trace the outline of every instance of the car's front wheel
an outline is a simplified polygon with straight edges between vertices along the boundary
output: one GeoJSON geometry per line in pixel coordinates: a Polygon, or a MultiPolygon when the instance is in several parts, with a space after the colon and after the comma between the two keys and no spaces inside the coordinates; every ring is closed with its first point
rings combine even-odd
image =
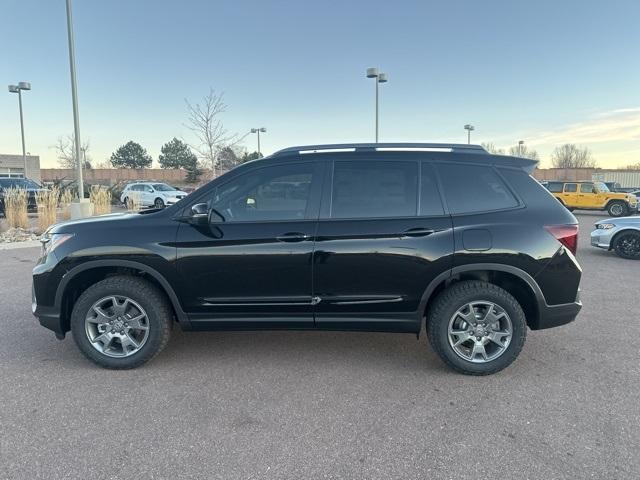
{"type": "Polygon", "coordinates": [[[627,259],[640,260],[640,232],[632,231],[619,233],[614,242],[614,250],[619,257],[627,259]]]}
{"type": "Polygon", "coordinates": [[[161,351],[167,344],[172,324],[172,312],[165,295],[156,287],[143,279],[127,276],[114,276],[96,283],[83,292],[75,304],[71,318],[71,330],[76,344],[85,356],[102,367],[114,369],[128,369],[137,367],[147,362],[161,351]]]}
{"type": "Polygon", "coordinates": [[[493,284],[480,281],[462,281],[444,290],[434,301],[428,312],[427,321],[427,332],[431,345],[444,362],[453,369],[464,374],[475,375],[486,375],[498,372],[511,364],[522,350],[526,337],[526,319],[523,311],[516,299],[505,290],[493,284]]]}
{"type": "Polygon", "coordinates": [[[154,202],[154,207],[158,209],[162,209],[166,206],[165,205],[164,201],[160,198],[156,198],[154,202]]]}
{"type": "Polygon", "coordinates": [[[626,203],[621,201],[613,201],[608,205],[607,210],[610,216],[615,217],[621,217],[627,214],[628,208],[626,203]]]}

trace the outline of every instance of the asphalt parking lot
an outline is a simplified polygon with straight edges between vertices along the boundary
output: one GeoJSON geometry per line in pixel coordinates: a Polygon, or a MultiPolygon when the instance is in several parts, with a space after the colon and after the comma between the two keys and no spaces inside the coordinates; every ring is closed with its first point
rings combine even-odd
{"type": "Polygon", "coordinates": [[[39,250],[30,248],[0,251],[0,462],[0,479],[114,479],[118,478],[217,479],[289,478],[294,479],[441,479],[493,478],[510,479],[640,479],[640,315],[640,264],[588,246],[590,228],[602,214],[579,214],[581,229],[579,257],[584,270],[582,284],[584,308],[576,322],[556,329],[530,333],[520,358],[505,371],[490,377],[467,377],[449,371],[429,348],[425,337],[395,334],[288,332],[242,333],[184,333],[176,328],[168,348],[147,366],[133,371],[106,371],[88,363],[69,338],[61,342],[39,325],[30,312],[30,272],[39,250]]]}

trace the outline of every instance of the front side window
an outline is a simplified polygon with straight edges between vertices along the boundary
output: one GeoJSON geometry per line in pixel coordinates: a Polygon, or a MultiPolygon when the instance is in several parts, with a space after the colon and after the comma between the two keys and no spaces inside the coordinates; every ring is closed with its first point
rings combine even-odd
{"type": "Polygon", "coordinates": [[[452,214],[457,214],[490,211],[511,208],[518,206],[518,202],[495,171],[489,166],[454,164],[442,164],[438,166],[447,203],[452,214]]]}
{"type": "Polygon", "coordinates": [[[571,183],[569,184],[565,184],[564,191],[566,193],[573,193],[577,192],[577,184],[571,183]]]}
{"type": "Polygon", "coordinates": [[[583,193],[593,193],[594,191],[594,184],[592,183],[582,183],[584,184],[580,184],[580,192],[583,193]]]}
{"type": "Polygon", "coordinates": [[[418,167],[417,162],[389,161],[336,161],[334,167],[330,217],[335,218],[379,218],[415,216],[417,211],[418,167]]]}
{"type": "Polygon", "coordinates": [[[153,187],[156,191],[160,191],[165,192],[169,191],[173,191],[177,190],[169,185],[162,183],[158,183],[160,184],[154,184],[153,187]]]}
{"type": "Polygon", "coordinates": [[[283,165],[261,168],[244,174],[217,188],[210,203],[212,207],[222,216],[226,222],[248,222],[301,220],[306,219],[314,168],[311,163],[283,165]]]}
{"type": "Polygon", "coordinates": [[[547,186],[548,190],[553,193],[562,193],[564,184],[559,182],[549,182],[547,186]]]}

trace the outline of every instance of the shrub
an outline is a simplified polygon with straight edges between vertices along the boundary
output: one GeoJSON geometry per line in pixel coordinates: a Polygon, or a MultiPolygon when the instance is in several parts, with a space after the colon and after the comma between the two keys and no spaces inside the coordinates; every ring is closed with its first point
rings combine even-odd
{"type": "Polygon", "coordinates": [[[4,200],[5,204],[5,214],[9,227],[17,227],[26,229],[29,227],[29,223],[27,211],[28,199],[28,195],[25,189],[13,187],[5,190],[5,196],[4,200]]]}
{"type": "Polygon", "coordinates": [[[36,202],[38,210],[38,229],[40,233],[44,232],[48,227],[56,223],[57,219],[57,209],[60,196],[60,190],[56,187],[54,187],[49,190],[45,190],[37,191],[35,195],[36,197],[36,202]]]}
{"type": "Polygon", "coordinates": [[[111,213],[111,200],[112,196],[109,190],[98,185],[91,186],[90,195],[90,200],[94,205],[94,215],[99,215],[111,213]]]}

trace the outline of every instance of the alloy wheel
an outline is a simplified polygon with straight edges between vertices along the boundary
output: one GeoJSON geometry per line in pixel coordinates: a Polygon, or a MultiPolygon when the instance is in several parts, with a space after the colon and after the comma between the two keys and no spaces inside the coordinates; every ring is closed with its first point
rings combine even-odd
{"type": "Polygon", "coordinates": [[[501,356],[507,349],[513,336],[513,327],[510,317],[503,308],[492,302],[481,300],[467,303],[458,309],[450,319],[448,325],[448,337],[449,345],[458,356],[472,363],[485,363],[490,362],[501,356]]]}
{"type": "Polygon", "coordinates": [[[149,335],[149,320],[145,310],[136,302],[127,296],[113,295],[101,299],[95,302],[89,310],[85,318],[85,331],[88,339],[93,348],[105,355],[111,357],[126,357],[137,353],[145,344],[149,335]]]}
{"type": "Polygon", "coordinates": [[[638,235],[629,234],[621,237],[618,241],[616,247],[622,254],[628,257],[640,257],[640,236],[638,235]]]}

